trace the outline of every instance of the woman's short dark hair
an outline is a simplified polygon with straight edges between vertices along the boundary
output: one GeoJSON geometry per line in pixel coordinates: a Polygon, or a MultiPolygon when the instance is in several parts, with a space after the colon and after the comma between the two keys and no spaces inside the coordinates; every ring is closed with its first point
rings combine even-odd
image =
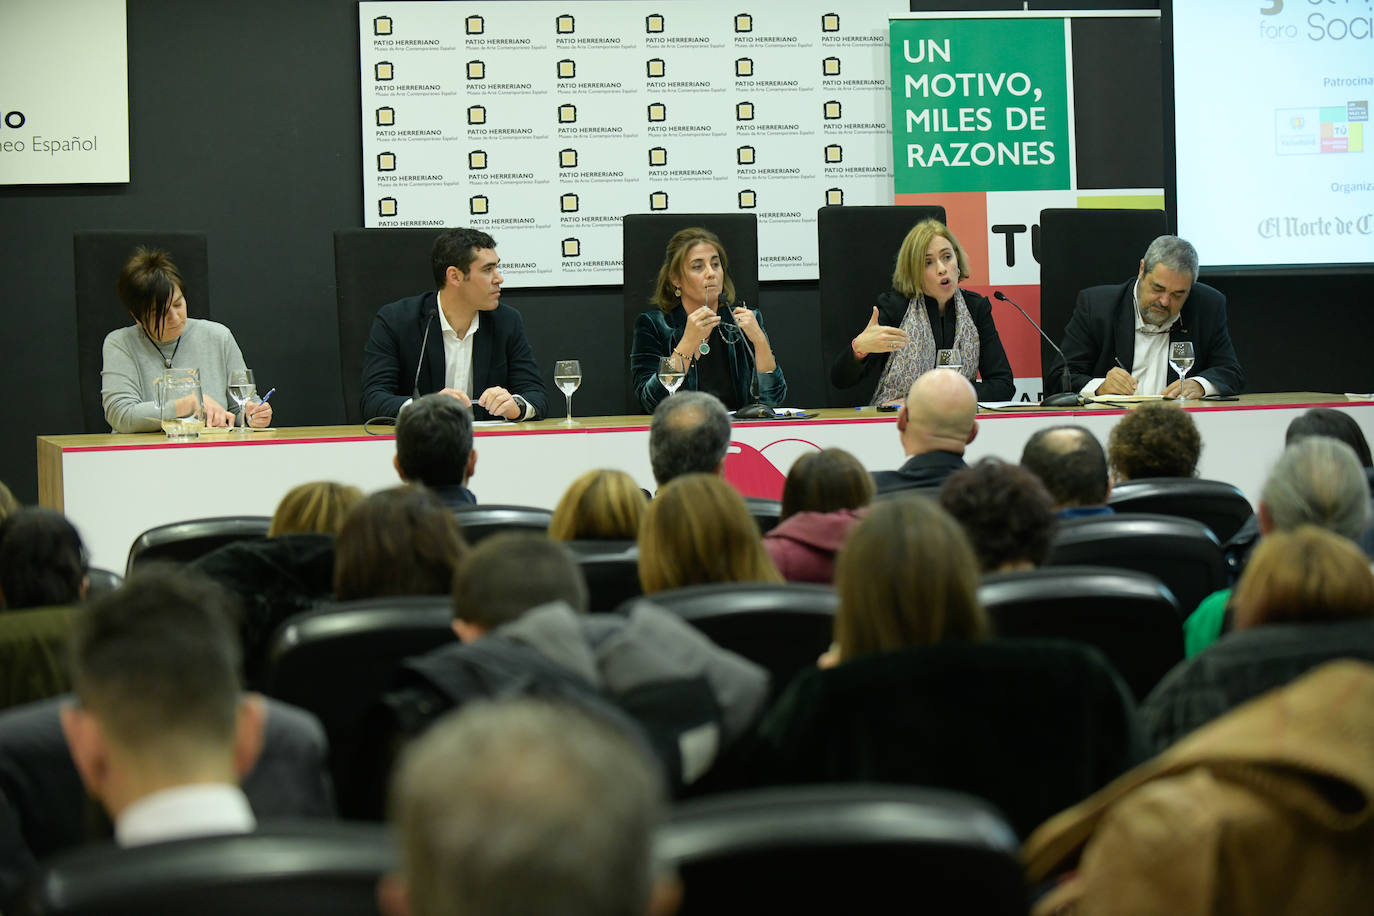
{"type": "Polygon", "coordinates": [[[861,508],[871,503],[875,490],[872,476],[852,454],[842,449],[829,448],[807,453],[796,460],[789,471],[783,489],[781,501],[781,518],[785,519],[801,511],[824,512],[861,508]]]}
{"type": "Polygon", "coordinates": [[[1159,477],[1193,478],[1201,449],[1201,437],[1194,422],[1187,412],[1176,406],[1159,402],[1147,402],[1127,412],[1112,429],[1109,438],[1108,453],[1109,463],[1119,480],[1128,480],[1159,477]]]}
{"type": "Polygon", "coordinates": [[[449,595],[454,571],[467,548],[457,518],[430,490],[416,484],[380,491],[365,498],[348,514],[336,538],[335,597],[341,601],[390,596],[421,595],[449,595]]]}
{"type": "Polygon", "coordinates": [[[117,281],[117,293],[122,303],[136,323],[146,328],[160,328],[170,310],[176,291],[186,289],[181,276],[167,251],[139,246],[125,264],[117,281]]]}
{"type": "Polygon", "coordinates": [[[1053,499],[1039,478],[1029,470],[989,457],[948,477],[940,493],[940,503],[962,526],[969,537],[984,573],[1023,562],[1039,567],[1048,560],[1057,523],[1053,499]]]}
{"type": "Polygon", "coordinates": [[[1319,407],[1310,409],[1292,421],[1286,430],[1285,445],[1290,445],[1304,438],[1315,436],[1323,436],[1339,440],[1351,446],[1364,468],[1374,467],[1374,458],[1371,454],[1371,448],[1357,421],[1347,413],[1336,409],[1319,407]]]}
{"type": "Polygon", "coordinates": [[[72,604],[81,599],[88,568],[87,554],[77,531],[61,513],[42,507],[25,507],[17,510],[0,522],[0,595],[6,608],[13,609],[72,604]]]}

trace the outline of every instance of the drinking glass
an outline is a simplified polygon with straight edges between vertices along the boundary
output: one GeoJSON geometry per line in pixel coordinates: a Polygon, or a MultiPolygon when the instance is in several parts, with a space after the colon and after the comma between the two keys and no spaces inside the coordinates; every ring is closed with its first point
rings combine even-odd
{"type": "Polygon", "coordinates": [[[962,367],[962,358],[959,350],[955,349],[938,349],[935,368],[959,371],[962,367]]]}
{"type": "Polygon", "coordinates": [[[154,385],[155,403],[161,425],[170,442],[188,442],[197,440],[205,424],[205,412],[199,373],[196,368],[179,368],[166,370],[156,378],[154,385]]]}
{"type": "Polygon", "coordinates": [[[685,379],[686,373],[685,361],[679,353],[660,358],[657,375],[658,379],[671,395],[679,388],[685,379]]]}
{"type": "Polygon", "coordinates": [[[1171,341],[1169,345],[1169,363],[1178,375],[1180,384],[1179,398],[1180,402],[1185,400],[1183,385],[1186,375],[1194,365],[1195,361],[1194,347],[1191,341],[1171,341]]]}
{"type": "Polygon", "coordinates": [[[248,427],[248,420],[245,407],[256,397],[254,372],[250,369],[231,371],[228,381],[229,394],[239,408],[239,415],[244,432],[248,427]]]}
{"type": "Polygon", "coordinates": [[[573,393],[580,387],[582,376],[579,360],[559,360],[555,362],[554,373],[555,384],[565,395],[567,406],[567,416],[565,422],[570,425],[574,422],[571,407],[573,393]]]}

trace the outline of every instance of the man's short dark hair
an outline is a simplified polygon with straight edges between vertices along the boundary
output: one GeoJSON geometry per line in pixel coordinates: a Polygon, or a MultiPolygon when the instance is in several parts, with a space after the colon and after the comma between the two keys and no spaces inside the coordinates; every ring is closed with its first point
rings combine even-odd
{"type": "Polygon", "coordinates": [[[660,402],[654,412],[650,428],[650,460],[656,483],[661,487],[676,477],[688,473],[716,473],[725,457],[731,439],[731,426],[728,411],[718,398],[709,393],[686,391],[672,395],[660,402]]]}
{"type": "Polygon", "coordinates": [[[433,275],[437,287],[441,288],[445,285],[447,268],[453,266],[466,276],[478,249],[494,249],[496,244],[493,238],[485,232],[468,228],[455,228],[442,231],[434,241],[431,255],[433,275]]]}
{"type": "Polygon", "coordinates": [[[951,475],[941,489],[940,503],[964,528],[978,556],[982,572],[995,571],[1007,565],[1024,561],[1038,567],[1048,560],[1057,523],[1051,496],[1035,475],[1020,466],[1003,462],[995,458],[984,458],[971,467],[951,475]]]}
{"type": "Polygon", "coordinates": [[[13,609],[72,604],[80,600],[84,581],[88,571],[87,553],[76,530],[61,513],[42,507],[23,507],[0,521],[0,606],[13,609]]]}
{"type": "Polygon", "coordinates": [[[468,551],[455,572],[453,595],[455,617],[489,630],[516,619],[532,608],[555,601],[563,601],[579,613],[587,612],[589,600],[584,574],[566,547],[539,533],[509,532],[488,537],[468,551]]]}
{"type": "Polygon", "coordinates": [[[1194,476],[1202,445],[1200,434],[1190,415],[1181,408],[1160,402],[1147,402],[1127,412],[1113,428],[1109,436],[1108,451],[1109,462],[1119,480],[1129,480],[1160,477],[1190,478],[1194,476]]]}
{"type": "Polygon", "coordinates": [[[396,450],[401,472],[407,480],[433,487],[462,484],[473,445],[473,416],[471,410],[449,394],[433,393],[414,400],[399,414],[396,426],[396,450]]]}
{"type": "Polygon", "coordinates": [[[70,663],[74,690],[81,705],[98,718],[112,738],[131,748],[168,741],[229,745],[234,739],[240,691],[240,651],[236,629],[237,607],[229,593],[207,578],[183,568],[150,563],[130,576],[119,589],[101,596],[76,618],[70,644],[70,663]]]}
{"type": "Polygon", "coordinates": [[[1109,479],[1106,455],[1098,439],[1084,427],[1073,425],[1060,425],[1036,431],[1026,443],[1020,461],[1021,465],[1037,476],[1049,492],[1058,507],[1096,506],[1103,505],[1107,499],[1109,479]]]}

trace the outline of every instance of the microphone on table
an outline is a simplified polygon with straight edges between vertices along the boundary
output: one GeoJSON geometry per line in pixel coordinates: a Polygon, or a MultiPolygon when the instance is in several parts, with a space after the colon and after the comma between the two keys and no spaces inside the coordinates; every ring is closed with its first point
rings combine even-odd
{"type": "Polygon", "coordinates": [[[999,290],[993,293],[995,299],[1009,303],[1037,330],[1043,340],[1047,342],[1061,360],[1062,369],[1061,380],[1062,392],[1048,397],[1042,397],[1041,406],[1050,407],[1081,406],[1085,400],[1075,391],[1071,390],[1070,374],[1066,358],[1061,348],[1046,334],[1038,323],[1019,305],[999,290]]]}
{"type": "Polygon", "coordinates": [[[750,393],[751,403],[735,410],[735,419],[773,419],[777,416],[776,412],[761,401],[756,360],[752,343],[739,327],[733,317],[731,305],[723,295],[718,300],[722,310],[721,315],[722,322],[734,325],[738,333],[744,336],[750,361],[750,393]]]}

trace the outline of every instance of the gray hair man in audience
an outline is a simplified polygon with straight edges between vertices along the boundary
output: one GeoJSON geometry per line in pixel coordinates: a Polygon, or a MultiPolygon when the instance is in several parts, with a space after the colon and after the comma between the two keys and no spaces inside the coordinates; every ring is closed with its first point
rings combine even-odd
{"type": "Polygon", "coordinates": [[[722,474],[731,435],[730,417],[725,405],[715,396],[706,392],[682,391],[661,401],[654,412],[650,428],[650,460],[657,485],[661,487],[677,476],[689,473],[722,474]]]}
{"type": "MultiPolygon", "coordinates": [[[[1354,450],[1346,443],[1327,437],[1315,436],[1299,440],[1285,449],[1263,486],[1257,514],[1261,537],[1277,531],[1291,531],[1302,525],[1315,525],[1352,540],[1357,539],[1370,522],[1371,504],[1364,470],[1354,450]]],[[[1216,640],[1227,626],[1227,609],[1232,591],[1228,589],[1210,594],[1184,622],[1186,651],[1190,658],[1216,640]]]]}
{"type": "Polygon", "coordinates": [[[1105,503],[1111,491],[1111,482],[1105,453],[1099,441],[1083,426],[1063,425],[1037,430],[1024,446],[1020,464],[1040,478],[1051,495],[1060,519],[1067,519],[1114,513],[1105,503]]]}
{"type": "Polygon", "coordinates": [[[476,467],[477,453],[473,446],[473,415],[471,409],[452,397],[438,392],[412,400],[401,412],[396,425],[396,453],[393,461],[398,474],[403,481],[422,484],[432,491],[451,509],[476,503],[476,497],[466,486],[476,467]]]}
{"type": "Polygon", "coordinates": [[[201,835],[248,832],[256,827],[254,815],[237,782],[254,763],[262,745],[265,710],[261,696],[240,694],[238,640],[232,624],[232,601],[223,590],[203,578],[165,567],[135,574],[118,590],[96,600],[77,620],[72,640],[71,666],[76,702],[62,709],[62,728],[83,783],[114,820],[116,840],[126,846],[201,835]]]}
{"type": "Polygon", "coordinates": [[[672,913],[679,895],[675,880],[657,880],[652,848],[653,833],[664,812],[664,791],[658,773],[641,749],[617,731],[575,710],[530,700],[476,703],[440,721],[406,752],[393,785],[391,811],[401,845],[401,875],[385,878],[379,896],[388,916],[492,916],[512,914],[575,916],[637,916],[672,913]]]}
{"type": "Polygon", "coordinates": [[[929,488],[941,485],[948,476],[967,467],[963,457],[966,447],[977,435],[977,401],[974,386],[959,373],[948,369],[935,369],[926,372],[914,380],[896,419],[902,445],[908,460],[896,471],[874,471],[873,476],[878,493],[914,488],[929,488]]]}

